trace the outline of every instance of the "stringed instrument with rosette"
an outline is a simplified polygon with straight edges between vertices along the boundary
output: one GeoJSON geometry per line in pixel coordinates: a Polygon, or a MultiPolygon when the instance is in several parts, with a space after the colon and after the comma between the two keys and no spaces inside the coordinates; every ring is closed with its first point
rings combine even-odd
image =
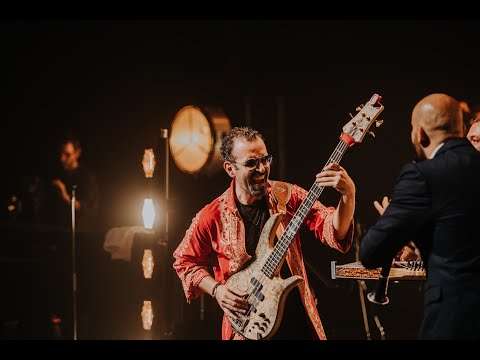
{"type": "MultiPolygon", "coordinates": [[[[276,231],[282,220],[283,214],[277,213],[271,216],[263,227],[255,253],[255,260],[245,268],[234,274],[227,280],[226,284],[237,287],[247,294],[246,298],[249,304],[247,314],[235,313],[238,318],[228,317],[233,329],[248,339],[254,340],[269,339],[274,335],[281,323],[286,298],[289,292],[304,279],[300,276],[294,275],[286,279],[280,278],[280,269],[289,246],[313,205],[325,188],[314,182],[306,197],[289,222],[280,239],[274,244],[276,231]]],[[[377,127],[381,125],[382,120],[376,120],[379,114],[383,111],[384,107],[380,102],[382,97],[375,93],[366,104],[357,107],[358,113],[343,127],[339,142],[326,164],[339,163],[348,148],[362,141],[375,121],[377,127]]]]}

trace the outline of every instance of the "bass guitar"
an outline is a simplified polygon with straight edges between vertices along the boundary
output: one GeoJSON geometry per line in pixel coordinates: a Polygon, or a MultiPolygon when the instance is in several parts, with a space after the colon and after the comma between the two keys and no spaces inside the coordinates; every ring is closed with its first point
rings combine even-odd
{"type": "MultiPolygon", "coordinates": [[[[249,308],[246,314],[236,313],[237,318],[228,317],[233,329],[248,339],[254,340],[269,339],[274,335],[281,323],[285,301],[289,292],[304,279],[300,276],[294,275],[286,279],[280,278],[280,269],[289,246],[313,205],[325,188],[314,182],[306,197],[288,224],[280,239],[274,244],[276,231],[281,222],[283,214],[277,213],[270,217],[262,230],[255,254],[255,259],[252,263],[229,278],[226,284],[237,287],[247,293],[249,308]]],[[[374,121],[377,127],[381,125],[382,120],[376,120],[379,114],[383,111],[384,107],[380,102],[382,97],[375,93],[366,104],[357,107],[358,113],[343,127],[339,143],[328,160],[325,166],[331,163],[339,163],[348,148],[362,141],[369,130],[374,121]]]]}

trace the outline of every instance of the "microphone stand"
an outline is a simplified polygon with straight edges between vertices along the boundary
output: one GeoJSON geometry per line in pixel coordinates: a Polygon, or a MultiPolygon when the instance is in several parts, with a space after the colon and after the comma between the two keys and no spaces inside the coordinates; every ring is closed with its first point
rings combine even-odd
{"type": "Polygon", "coordinates": [[[371,336],[369,327],[367,311],[366,312],[365,296],[365,292],[367,289],[365,282],[365,281],[360,279],[359,281],[358,279],[360,301],[361,305],[362,312],[365,331],[367,339],[367,340],[371,340],[371,336]]]}
{"type": "MultiPolygon", "coordinates": [[[[384,305],[388,304],[389,300],[387,296],[388,277],[392,263],[391,263],[383,267],[382,268],[375,290],[367,294],[367,299],[371,302],[377,304],[384,305]]],[[[370,333],[368,317],[365,300],[365,292],[367,291],[367,287],[365,281],[361,279],[358,280],[360,300],[364,324],[367,340],[371,340],[371,333],[370,333]]],[[[355,254],[356,262],[359,263],[360,238],[363,236],[364,232],[360,222],[356,222],[356,231],[357,235],[355,239],[355,254]]],[[[383,327],[377,314],[376,314],[371,311],[376,326],[380,333],[381,340],[385,340],[385,332],[383,327]]],[[[369,306],[370,310],[371,306],[369,306]]]]}
{"type": "MultiPolygon", "coordinates": [[[[357,280],[359,287],[359,296],[360,300],[363,319],[366,336],[367,340],[371,340],[371,336],[369,327],[368,318],[365,301],[365,292],[367,289],[365,281],[361,279],[357,280]]],[[[363,231],[361,223],[357,221],[356,224],[356,229],[355,233],[358,235],[355,238],[355,259],[358,264],[359,261],[359,249],[360,245],[359,243],[360,239],[363,235],[363,231]]]]}
{"type": "Polygon", "coordinates": [[[71,198],[72,232],[72,275],[73,297],[73,339],[77,341],[77,313],[76,309],[77,305],[77,293],[76,272],[76,260],[75,262],[76,256],[75,252],[76,246],[76,230],[75,225],[76,227],[75,217],[76,187],[78,186],[74,185],[73,186],[71,198]]]}
{"type": "MultiPolygon", "coordinates": [[[[387,292],[389,279],[389,275],[392,264],[392,261],[390,263],[382,267],[375,289],[367,295],[368,300],[372,303],[379,305],[385,305],[389,303],[389,299],[387,296],[387,292]]],[[[375,314],[373,317],[376,325],[380,333],[381,340],[386,340],[385,331],[382,325],[381,325],[379,317],[375,314]]]]}

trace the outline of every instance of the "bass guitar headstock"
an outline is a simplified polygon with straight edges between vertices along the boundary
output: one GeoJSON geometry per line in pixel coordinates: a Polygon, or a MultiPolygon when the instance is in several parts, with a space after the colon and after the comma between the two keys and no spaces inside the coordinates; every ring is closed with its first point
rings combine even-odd
{"type": "Polygon", "coordinates": [[[375,136],[373,132],[369,130],[373,123],[375,122],[377,128],[384,122],[381,120],[376,120],[380,113],[383,111],[384,107],[381,103],[382,97],[375,93],[365,105],[362,104],[356,108],[357,113],[343,128],[343,132],[340,137],[342,140],[350,146],[352,146],[356,143],[361,143],[366,134],[368,133],[373,136],[375,136]]]}

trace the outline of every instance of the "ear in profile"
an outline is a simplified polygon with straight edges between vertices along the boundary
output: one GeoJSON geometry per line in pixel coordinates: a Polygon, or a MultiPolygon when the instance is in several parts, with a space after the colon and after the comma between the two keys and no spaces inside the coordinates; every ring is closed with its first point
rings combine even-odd
{"type": "Polygon", "coordinates": [[[223,166],[228,175],[232,178],[236,177],[235,176],[235,174],[233,170],[233,164],[229,162],[225,161],[223,164],[223,166]]]}
{"type": "Polygon", "coordinates": [[[420,128],[420,145],[424,148],[428,147],[430,144],[430,139],[429,137],[423,129],[424,128],[420,128]]]}

